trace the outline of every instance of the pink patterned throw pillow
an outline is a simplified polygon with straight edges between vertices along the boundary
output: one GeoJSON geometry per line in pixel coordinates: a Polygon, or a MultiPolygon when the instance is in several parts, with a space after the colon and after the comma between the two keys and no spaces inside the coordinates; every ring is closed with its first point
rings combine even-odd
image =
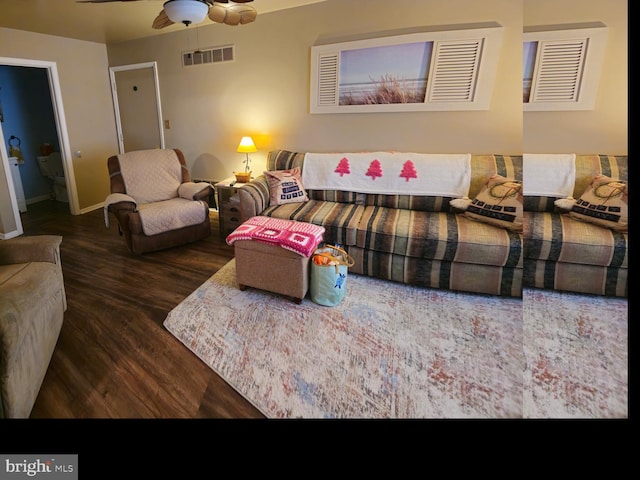
{"type": "Polygon", "coordinates": [[[268,181],[270,192],[270,205],[280,205],[290,203],[297,203],[304,202],[309,200],[307,193],[303,186],[301,176],[301,169],[296,167],[288,170],[266,171],[264,173],[268,181]]]}

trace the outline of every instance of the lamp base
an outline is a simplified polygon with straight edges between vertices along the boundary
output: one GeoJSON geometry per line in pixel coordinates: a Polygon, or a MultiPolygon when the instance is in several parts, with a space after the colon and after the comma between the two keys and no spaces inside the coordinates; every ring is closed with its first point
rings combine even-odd
{"type": "Polygon", "coordinates": [[[251,173],[253,172],[234,172],[234,174],[238,183],[246,183],[250,181],[251,179],[251,173]]]}

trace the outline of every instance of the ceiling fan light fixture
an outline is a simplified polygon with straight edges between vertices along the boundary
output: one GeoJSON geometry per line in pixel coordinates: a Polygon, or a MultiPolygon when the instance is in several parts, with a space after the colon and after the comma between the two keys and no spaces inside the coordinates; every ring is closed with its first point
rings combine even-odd
{"type": "Polygon", "coordinates": [[[175,23],[182,23],[186,25],[201,23],[206,17],[209,10],[209,5],[203,1],[197,0],[170,0],[164,3],[163,7],[170,20],[175,23]]]}

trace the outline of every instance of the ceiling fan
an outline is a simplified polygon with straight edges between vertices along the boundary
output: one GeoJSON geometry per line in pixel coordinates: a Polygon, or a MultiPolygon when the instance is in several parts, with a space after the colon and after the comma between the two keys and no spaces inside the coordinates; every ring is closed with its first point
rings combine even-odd
{"type": "MultiPolygon", "coordinates": [[[[207,16],[214,22],[229,25],[234,25],[250,23],[254,21],[257,15],[257,10],[253,7],[245,4],[254,0],[237,0],[233,1],[225,0],[168,0],[163,4],[163,8],[153,22],[152,27],[156,29],[161,29],[176,23],[182,23],[187,26],[193,23],[201,23],[207,16]]],[[[139,0],[77,0],[78,3],[102,3],[120,1],[141,1],[139,0]]]]}

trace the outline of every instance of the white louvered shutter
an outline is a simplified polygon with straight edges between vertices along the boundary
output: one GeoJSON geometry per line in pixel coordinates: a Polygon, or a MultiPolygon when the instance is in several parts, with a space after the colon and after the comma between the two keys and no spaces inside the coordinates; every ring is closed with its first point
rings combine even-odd
{"type": "Polygon", "coordinates": [[[581,82],[588,40],[584,38],[582,39],[555,41],[546,41],[540,42],[535,73],[532,84],[530,102],[574,102],[579,99],[581,82]]]}
{"type": "Polygon", "coordinates": [[[321,107],[332,106],[338,105],[338,77],[339,52],[318,55],[318,74],[317,83],[318,87],[317,94],[317,105],[321,107]]]}
{"type": "Polygon", "coordinates": [[[482,39],[470,39],[462,41],[439,41],[435,43],[430,70],[431,74],[428,84],[427,101],[432,103],[441,102],[468,102],[473,101],[482,47],[482,39]]]}

